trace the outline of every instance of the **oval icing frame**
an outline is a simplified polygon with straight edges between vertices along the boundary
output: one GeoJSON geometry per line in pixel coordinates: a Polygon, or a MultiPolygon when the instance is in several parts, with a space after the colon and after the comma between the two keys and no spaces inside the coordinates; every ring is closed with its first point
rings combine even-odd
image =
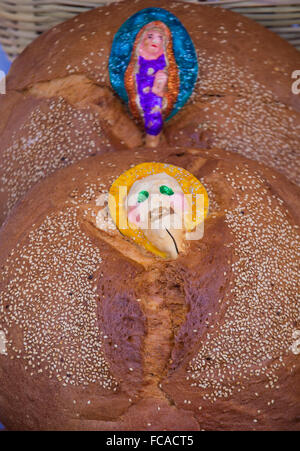
{"type": "Polygon", "coordinates": [[[145,236],[142,230],[139,229],[127,219],[127,196],[132,185],[136,181],[151,175],[164,172],[172,177],[179,183],[184,194],[188,194],[192,195],[192,201],[193,215],[191,220],[188,225],[187,232],[190,232],[201,223],[202,223],[207,216],[209,207],[209,200],[207,192],[205,188],[200,181],[185,169],[169,164],[154,162],[148,162],[139,164],[128,170],[119,176],[113,183],[109,191],[108,202],[108,209],[113,220],[120,232],[125,236],[130,238],[139,245],[143,247],[148,251],[162,258],[167,258],[166,254],[162,252],[153,245],[150,242],[145,236]],[[196,217],[196,201],[196,195],[204,195],[204,209],[203,214],[196,217]]]}
{"type": "Polygon", "coordinates": [[[146,8],[136,13],[127,19],[115,34],[112,45],[109,60],[109,76],[112,87],[127,105],[129,101],[124,82],[125,73],[131,59],[132,52],[136,36],[144,26],[153,21],[161,21],[169,28],[172,34],[173,44],[173,50],[179,73],[180,83],[178,95],[177,99],[171,112],[165,119],[166,122],[182,108],[189,98],[193,91],[198,75],[198,60],[195,48],[191,38],[188,32],[177,17],[170,12],[161,8],[152,8],[146,8]]]}

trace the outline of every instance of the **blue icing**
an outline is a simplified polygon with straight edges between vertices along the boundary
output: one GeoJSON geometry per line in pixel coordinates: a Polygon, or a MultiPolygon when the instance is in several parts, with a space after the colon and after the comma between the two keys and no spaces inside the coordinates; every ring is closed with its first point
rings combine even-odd
{"type": "Polygon", "coordinates": [[[124,101],[128,104],[128,97],[124,83],[124,75],[130,61],[133,47],[136,37],[141,28],[150,22],[159,20],[165,23],[171,31],[173,40],[173,49],[176,62],[179,70],[180,82],[180,87],[178,97],[173,109],[166,120],[170,119],[173,116],[180,110],[187,101],[192,93],[198,74],[198,65],[196,52],[192,41],[187,31],[178,19],[171,13],[161,8],[146,8],[131,16],[120,28],[114,37],[109,62],[109,69],[110,81],[113,88],[124,101]]]}

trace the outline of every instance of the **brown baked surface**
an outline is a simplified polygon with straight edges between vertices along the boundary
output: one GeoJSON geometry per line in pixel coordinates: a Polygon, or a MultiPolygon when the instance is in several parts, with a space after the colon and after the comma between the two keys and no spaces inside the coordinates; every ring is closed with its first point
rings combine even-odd
{"type": "Polygon", "coordinates": [[[127,143],[138,145],[142,142],[136,140],[130,130],[136,130],[136,126],[124,112],[122,106],[108,89],[92,88],[86,80],[82,81],[81,91],[77,91],[78,87],[72,77],[66,82],[60,81],[54,84],[70,92],[72,102],[67,100],[62,96],[53,95],[48,85],[48,96],[42,97],[20,92],[10,91],[4,96],[0,96],[0,156],[1,160],[0,169],[0,225],[9,212],[22,196],[37,182],[58,169],[69,165],[89,156],[128,148],[127,143]],[[89,94],[99,102],[97,106],[87,105],[85,97],[89,94]],[[111,130],[117,121],[119,137],[115,137],[111,130]],[[120,142],[120,138],[124,137],[124,141],[120,142]],[[128,139],[124,136],[129,132],[128,139]],[[105,120],[101,119],[105,114],[105,120]]]}
{"type": "Polygon", "coordinates": [[[0,354],[0,419],[8,429],[141,430],[300,430],[300,362],[295,335],[300,329],[297,272],[299,209],[299,190],[281,175],[253,161],[216,149],[209,150],[163,148],[115,152],[95,156],[58,171],[34,187],[13,211],[0,232],[0,332],[6,337],[5,354],[0,354]],[[112,182],[132,165],[146,161],[161,161],[185,168],[201,180],[209,193],[210,207],[203,239],[189,242],[186,252],[174,261],[165,261],[146,253],[116,231],[106,232],[95,227],[96,200],[100,194],[108,191],[112,182]]]}

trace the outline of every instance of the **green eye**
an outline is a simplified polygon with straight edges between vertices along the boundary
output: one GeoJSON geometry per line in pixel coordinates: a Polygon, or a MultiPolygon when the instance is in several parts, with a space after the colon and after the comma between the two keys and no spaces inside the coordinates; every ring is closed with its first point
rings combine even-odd
{"type": "Polygon", "coordinates": [[[174,194],[174,191],[169,187],[165,185],[161,185],[163,186],[160,186],[160,193],[166,195],[170,196],[174,194]]]}
{"type": "Polygon", "coordinates": [[[148,191],[142,190],[144,191],[140,191],[138,195],[138,199],[137,202],[140,203],[145,201],[149,196],[149,195],[148,191]]]}

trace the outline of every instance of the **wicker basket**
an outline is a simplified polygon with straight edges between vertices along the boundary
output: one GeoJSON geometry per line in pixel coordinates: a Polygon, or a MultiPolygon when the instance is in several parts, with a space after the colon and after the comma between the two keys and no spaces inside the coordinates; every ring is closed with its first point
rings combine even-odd
{"type": "MultiPolygon", "coordinates": [[[[7,53],[10,59],[14,58],[34,39],[40,34],[51,27],[77,14],[92,8],[110,3],[116,0],[64,1],[53,0],[51,3],[44,0],[11,0],[13,1],[0,0],[0,42],[7,53]]],[[[248,1],[232,0],[216,0],[214,1],[206,1],[205,4],[209,4],[215,6],[220,6],[240,13],[253,19],[277,33],[289,41],[300,50],[300,0],[292,2],[285,0],[270,1],[268,0],[248,1]]],[[[185,0],[194,3],[198,3],[198,0],[185,0]]]]}

